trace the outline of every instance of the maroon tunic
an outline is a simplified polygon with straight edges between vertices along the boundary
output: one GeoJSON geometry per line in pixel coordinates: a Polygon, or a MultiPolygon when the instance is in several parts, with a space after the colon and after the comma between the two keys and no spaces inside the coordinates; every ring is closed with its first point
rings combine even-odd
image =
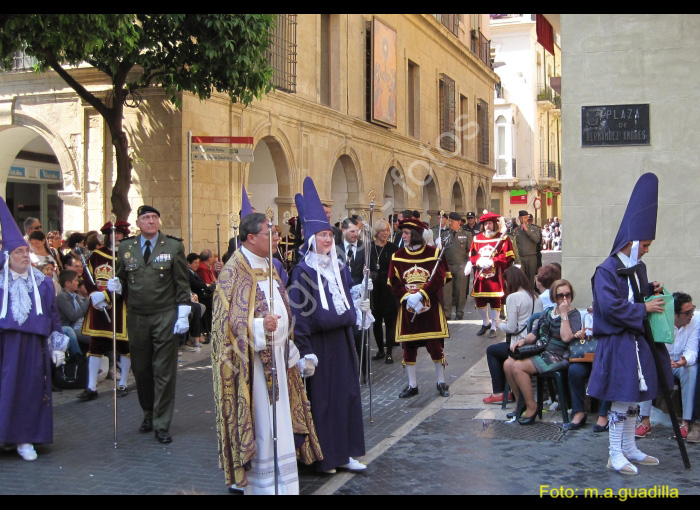
{"type": "MultiPolygon", "coordinates": [[[[109,303],[113,294],[107,290],[107,281],[113,277],[113,260],[112,251],[107,248],[102,248],[93,252],[88,260],[88,265],[84,268],[83,279],[88,293],[98,292],[104,292],[109,303]],[[95,282],[94,286],[87,271],[93,275],[95,282]]],[[[112,339],[113,334],[113,327],[102,310],[98,310],[91,305],[83,323],[82,333],[88,336],[112,339]]],[[[118,296],[116,314],[116,340],[128,341],[126,325],[126,306],[123,299],[118,296]]],[[[112,307],[107,308],[111,321],[112,315],[112,307]]]]}
{"type": "Polygon", "coordinates": [[[390,264],[388,282],[400,304],[396,326],[396,342],[402,342],[421,341],[448,337],[449,333],[446,319],[441,302],[441,288],[452,278],[445,260],[441,259],[433,278],[429,280],[432,271],[438,261],[439,249],[424,244],[419,250],[413,251],[403,248],[394,253],[390,264]],[[406,309],[406,298],[416,290],[423,295],[423,304],[426,308],[419,315],[414,322],[410,322],[415,313],[406,309]]]}

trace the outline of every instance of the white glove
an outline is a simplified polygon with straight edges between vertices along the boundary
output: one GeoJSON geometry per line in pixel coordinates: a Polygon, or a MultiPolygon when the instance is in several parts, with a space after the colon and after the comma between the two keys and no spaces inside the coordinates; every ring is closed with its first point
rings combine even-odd
{"type": "Polygon", "coordinates": [[[52,353],[52,360],[54,364],[58,367],[62,366],[65,362],[65,352],[63,351],[57,350],[53,350],[52,353]]]}
{"type": "Polygon", "coordinates": [[[368,291],[372,291],[373,289],[373,282],[371,278],[368,278],[368,291]]]}
{"type": "Polygon", "coordinates": [[[470,260],[465,266],[464,273],[464,275],[470,275],[472,271],[473,266],[470,260]]]}
{"type": "Polygon", "coordinates": [[[309,357],[306,357],[299,360],[297,364],[303,378],[304,377],[310,377],[314,375],[315,371],[315,363],[313,359],[309,357]]]}
{"type": "Polygon", "coordinates": [[[477,267],[482,268],[480,269],[485,269],[493,266],[493,260],[488,257],[480,257],[477,261],[477,267]]]}
{"type": "Polygon", "coordinates": [[[417,292],[408,296],[407,301],[406,299],[407,305],[407,307],[415,310],[417,306],[421,303],[422,299],[423,296],[418,292],[417,292]]]}
{"type": "Polygon", "coordinates": [[[418,302],[418,303],[413,309],[416,314],[420,314],[423,311],[424,307],[422,303],[423,302],[418,302]]]}
{"type": "Polygon", "coordinates": [[[120,294],[122,293],[122,286],[121,282],[119,278],[113,278],[107,281],[107,287],[108,291],[113,292],[120,294]]]}
{"type": "Polygon", "coordinates": [[[368,298],[360,303],[360,311],[363,312],[369,312],[370,310],[370,301],[368,298]]]}
{"type": "Polygon", "coordinates": [[[107,307],[108,303],[105,296],[103,292],[93,292],[90,296],[91,301],[94,308],[101,310],[107,307]]]}
{"type": "Polygon", "coordinates": [[[174,334],[182,334],[186,333],[189,329],[189,322],[188,317],[191,310],[190,305],[178,305],[178,318],[175,323],[174,330],[174,334]]]}

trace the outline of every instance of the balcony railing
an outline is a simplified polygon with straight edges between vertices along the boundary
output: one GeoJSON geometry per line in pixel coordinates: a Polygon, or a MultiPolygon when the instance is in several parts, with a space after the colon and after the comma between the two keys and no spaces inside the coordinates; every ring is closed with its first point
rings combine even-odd
{"type": "Polygon", "coordinates": [[[509,168],[507,160],[500,158],[497,161],[497,169],[496,178],[507,179],[512,179],[517,178],[516,163],[516,158],[511,159],[511,164],[509,168]]]}
{"type": "Polygon", "coordinates": [[[548,101],[555,105],[556,108],[561,109],[561,96],[550,86],[542,83],[538,83],[537,101],[548,101]]]}
{"type": "Polygon", "coordinates": [[[472,32],[472,41],[471,49],[487,66],[492,67],[490,59],[490,41],[482,34],[480,30],[474,29],[472,32]]]}
{"type": "Polygon", "coordinates": [[[561,180],[561,165],[555,162],[546,161],[540,163],[540,178],[547,179],[557,180],[561,180]]]}

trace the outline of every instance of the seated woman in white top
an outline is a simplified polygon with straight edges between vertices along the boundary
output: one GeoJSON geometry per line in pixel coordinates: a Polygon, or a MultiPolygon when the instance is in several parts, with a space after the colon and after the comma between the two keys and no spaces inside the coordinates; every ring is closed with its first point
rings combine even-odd
{"type": "MultiPolygon", "coordinates": [[[[500,404],[502,402],[505,380],[503,365],[508,356],[511,345],[527,335],[527,323],[530,316],[534,313],[543,311],[542,303],[534,288],[525,275],[517,266],[511,266],[504,273],[507,320],[498,324],[498,328],[507,334],[506,341],[491,345],[487,349],[487,360],[492,380],[493,393],[483,399],[484,403],[500,404]]],[[[513,401],[512,397],[509,393],[508,400],[513,401]]]]}

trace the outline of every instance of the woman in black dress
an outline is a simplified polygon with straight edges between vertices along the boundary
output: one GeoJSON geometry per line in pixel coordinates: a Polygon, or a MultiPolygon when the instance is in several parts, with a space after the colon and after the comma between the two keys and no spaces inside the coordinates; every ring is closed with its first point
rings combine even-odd
{"type": "Polygon", "coordinates": [[[392,255],[398,250],[398,246],[388,240],[391,232],[389,223],[384,219],[378,219],[373,226],[373,236],[375,240],[370,246],[370,274],[373,284],[373,290],[371,291],[372,313],[375,319],[373,326],[374,335],[379,352],[371,359],[376,360],[384,358],[387,365],[393,363],[392,350],[395,344],[395,331],[398,306],[390,287],[387,283],[389,267],[392,255]],[[383,320],[386,331],[386,350],[385,352],[384,334],[382,326],[383,320]]]}

